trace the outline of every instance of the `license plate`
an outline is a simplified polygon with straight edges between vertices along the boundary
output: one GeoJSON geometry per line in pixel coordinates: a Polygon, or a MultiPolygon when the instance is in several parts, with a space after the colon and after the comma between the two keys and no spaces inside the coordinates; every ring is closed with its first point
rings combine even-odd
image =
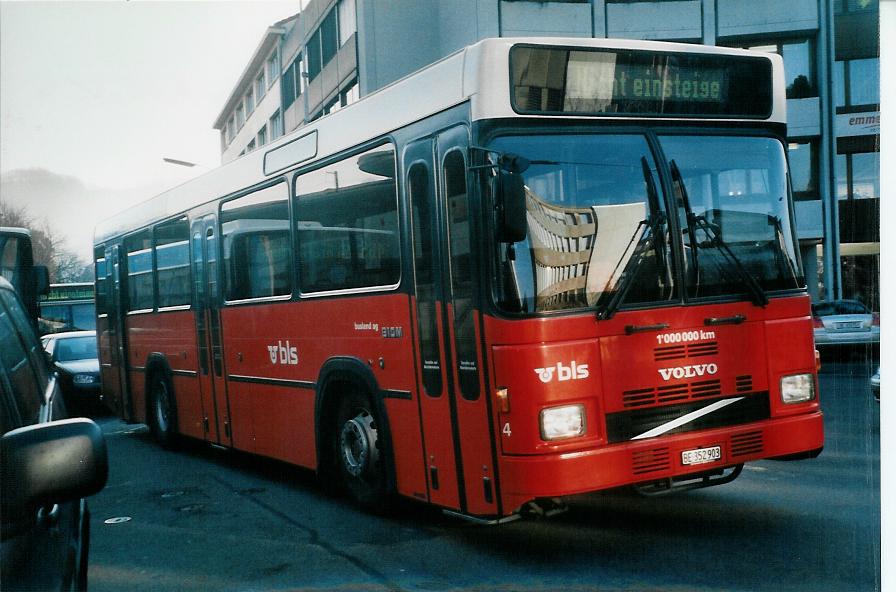
{"type": "Polygon", "coordinates": [[[861,321],[856,321],[854,322],[840,322],[836,324],[838,329],[857,329],[861,327],[861,321]]]}
{"type": "Polygon", "coordinates": [[[700,448],[681,452],[681,460],[683,465],[695,465],[713,462],[721,459],[721,446],[713,446],[715,447],[700,448]]]}

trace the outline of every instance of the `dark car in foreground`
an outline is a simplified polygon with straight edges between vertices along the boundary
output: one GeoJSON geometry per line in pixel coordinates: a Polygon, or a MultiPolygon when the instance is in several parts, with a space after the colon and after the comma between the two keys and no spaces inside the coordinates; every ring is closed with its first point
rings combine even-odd
{"type": "Polygon", "coordinates": [[[41,339],[50,363],[58,374],[60,387],[69,411],[81,410],[99,403],[101,394],[100,370],[97,352],[96,331],[76,331],[46,335],[41,339]]]}
{"type": "Polygon", "coordinates": [[[0,435],[0,539],[0,568],[3,590],[84,590],[87,586],[90,515],[84,498],[100,491],[107,481],[108,463],[105,442],[100,428],[87,418],[67,419],[56,376],[49,368],[30,321],[12,287],[5,279],[0,278],[0,435]]]}
{"type": "Polygon", "coordinates": [[[834,345],[861,345],[865,344],[874,345],[880,343],[880,319],[879,314],[871,312],[864,304],[856,300],[833,300],[814,303],[812,309],[814,324],[814,334],[816,346],[834,345]]]}

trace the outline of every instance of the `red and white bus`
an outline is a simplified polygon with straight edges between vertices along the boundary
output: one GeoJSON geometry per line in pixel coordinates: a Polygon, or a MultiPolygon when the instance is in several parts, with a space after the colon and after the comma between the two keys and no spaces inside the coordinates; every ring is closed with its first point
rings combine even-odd
{"type": "Polygon", "coordinates": [[[163,445],[181,435],[307,467],[340,484],[360,503],[375,506],[396,493],[475,520],[493,521],[512,516],[531,502],[629,485],[651,492],[725,483],[737,476],[745,462],[768,458],[810,458],[822,451],[823,436],[810,305],[797,251],[786,155],[784,66],[777,55],[698,45],[595,39],[502,39],[481,41],[271,144],[104,222],[96,231],[98,336],[105,396],[125,420],[147,423],[163,445]]]}

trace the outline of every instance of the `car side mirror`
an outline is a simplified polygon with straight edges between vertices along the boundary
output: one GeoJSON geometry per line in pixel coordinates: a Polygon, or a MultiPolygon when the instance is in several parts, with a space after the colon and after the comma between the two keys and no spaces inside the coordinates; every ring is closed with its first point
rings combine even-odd
{"type": "Polygon", "coordinates": [[[523,178],[520,173],[500,170],[498,174],[497,185],[497,238],[500,242],[511,243],[519,242],[526,238],[528,227],[526,212],[526,196],[523,178]]]}
{"type": "Polygon", "coordinates": [[[0,439],[0,452],[2,456],[2,468],[0,472],[2,492],[2,510],[4,514],[18,512],[30,508],[75,500],[98,493],[105,486],[108,475],[108,459],[106,445],[101,429],[90,419],[76,418],[29,426],[9,431],[0,439]]]}
{"type": "Polygon", "coordinates": [[[34,277],[34,282],[35,294],[39,296],[48,294],[50,286],[49,273],[47,266],[43,265],[36,265],[33,267],[34,277]]]}

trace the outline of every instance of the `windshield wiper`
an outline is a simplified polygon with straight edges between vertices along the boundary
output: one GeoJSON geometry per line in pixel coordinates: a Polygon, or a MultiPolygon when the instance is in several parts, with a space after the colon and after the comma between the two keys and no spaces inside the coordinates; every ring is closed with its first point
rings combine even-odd
{"type": "MultiPolygon", "coordinates": [[[[755,279],[746,269],[727,243],[722,238],[716,226],[710,223],[704,215],[695,214],[691,208],[688,193],[680,171],[674,159],[669,162],[673,181],[678,185],[680,198],[686,214],[687,230],[690,241],[693,262],[696,268],[698,263],[696,251],[700,248],[716,247],[731,262],[746,286],[753,303],[763,307],[769,303],[768,297],[763,289],[755,279]],[[696,239],[696,231],[699,227],[709,239],[700,243],[696,239]]],[[[699,268],[695,269],[699,275],[699,268]]]]}
{"type": "Polygon", "coordinates": [[[665,243],[662,239],[664,234],[663,230],[667,222],[665,213],[660,209],[659,198],[647,158],[642,156],[641,160],[642,170],[646,186],[649,212],[648,217],[640,222],[633,235],[616,265],[610,279],[614,277],[625,256],[642,227],[647,226],[646,236],[640,240],[631,257],[632,262],[627,267],[618,283],[618,287],[606,305],[596,313],[599,320],[607,320],[613,316],[627,295],[652,244],[659,270],[667,283],[669,278],[665,243]]]}

